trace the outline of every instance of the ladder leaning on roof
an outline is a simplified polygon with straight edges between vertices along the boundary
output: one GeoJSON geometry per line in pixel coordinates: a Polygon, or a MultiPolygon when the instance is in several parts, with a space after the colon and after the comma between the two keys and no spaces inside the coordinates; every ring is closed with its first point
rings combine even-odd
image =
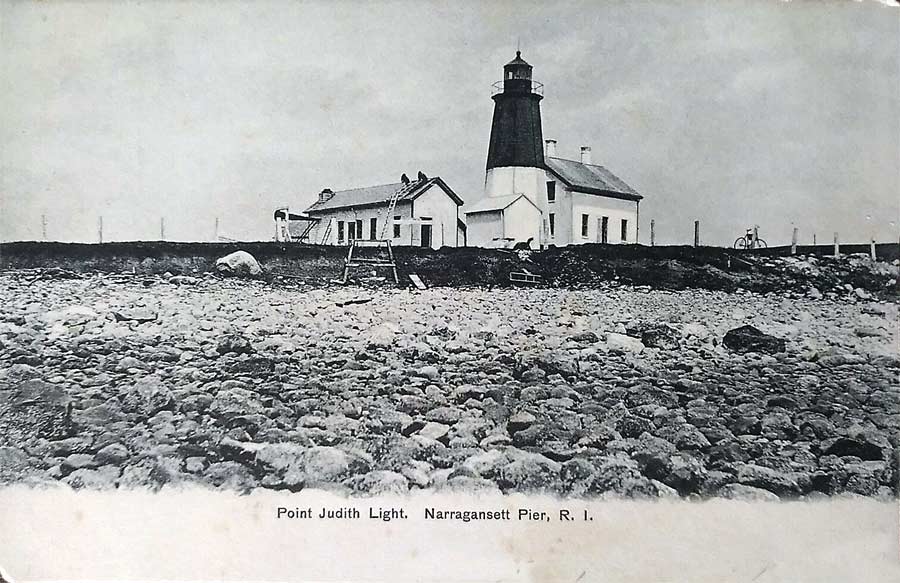
{"type": "Polygon", "coordinates": [[[393,220],[393,214],[396,208],[399,198],[417,184],[410,182],[395,191],[391,196],[389,200],[379,239],[385,240],[389,227],[393,220]]]}
{"type": "Polygon", "coordinates": [[[329,219],[327,224],[320,244],[325,245],[328,241],[332,231],[333,220],[329,219]]]}

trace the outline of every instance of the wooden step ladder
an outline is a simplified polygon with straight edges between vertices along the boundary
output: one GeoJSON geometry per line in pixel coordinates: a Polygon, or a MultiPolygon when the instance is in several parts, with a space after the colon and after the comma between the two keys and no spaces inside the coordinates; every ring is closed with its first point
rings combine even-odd
{"type": "Polygon", "coordinates": [[[365,240],[355,239],[350,244],[347,257],[345,261],[341,283],[346,284],[348,280],[351,268],[356,267],[364,267],[383,268],[390,267],[395,284],[399,285],[399,280],[396,263],[393,253],[390,240],[386,239],[365,240]],[[367,246],[372,243],[374,247],[385,247],[387,252],[387,259],[354,257],[354,252],[358,247],[362,248],[367,246]]]}

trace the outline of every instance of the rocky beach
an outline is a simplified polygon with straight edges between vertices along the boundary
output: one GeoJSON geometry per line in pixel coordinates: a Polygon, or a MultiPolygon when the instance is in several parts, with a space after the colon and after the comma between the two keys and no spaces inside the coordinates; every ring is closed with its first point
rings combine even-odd
{"type": "Polygon", "coordinates": [[[838,293],[669,290],[609,283],[586,288],[435,288],[424,291],[279,283],[198,275],[70,274],[37,270],[8,270],[0,276],[0,482],[93,489],[178,487],[187,484],[238,490],[319,488],[349,494],[402,493],[418,489],[460,492],[542,492],[568,497],[721,497],[746,499],[811,498],[834,495],[897,496],[899,407],[896,304],[851,287],[838,293]]]}

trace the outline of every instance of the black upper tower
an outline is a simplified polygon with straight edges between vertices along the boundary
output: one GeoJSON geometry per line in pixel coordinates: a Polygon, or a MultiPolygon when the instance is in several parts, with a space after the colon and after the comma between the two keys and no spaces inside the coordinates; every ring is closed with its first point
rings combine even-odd
{"type": "Polygon", "coordinates": [[[514,59],[504,66],[504,80],[494,84],[495,93],[492,97],[495,103],[486,169],[510,166],[543,167],[544,162],[540,107],[542,84],[532,81],[532,66],[522,59],[518,50],[514,59]]]}

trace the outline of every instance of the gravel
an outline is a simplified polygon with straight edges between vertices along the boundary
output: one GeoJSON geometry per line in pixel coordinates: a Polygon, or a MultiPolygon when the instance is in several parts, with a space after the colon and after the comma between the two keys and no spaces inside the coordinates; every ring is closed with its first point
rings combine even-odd
{"type": "Polygon", "coordinates": [[[669,291],[619,286],[594,289],[430,289],[426,291],[291,286],[203,277],[190,282],[155,277],[95,276],[35,279],[7,270],[0,279],[0,483],[65,484],[74,489],[163,488],[189,484],[238,490],[323,488],[351,496],[418,490],[542,492],[571,497],[719,497],[762,500],[850,494],[896,498],[900,408],[897,305],[849,296],[691,290],[669,291]],[[763,353],[743,344],[738,352],[722,343],[726,334],[747,325],[766,335],[763,353]]]}

